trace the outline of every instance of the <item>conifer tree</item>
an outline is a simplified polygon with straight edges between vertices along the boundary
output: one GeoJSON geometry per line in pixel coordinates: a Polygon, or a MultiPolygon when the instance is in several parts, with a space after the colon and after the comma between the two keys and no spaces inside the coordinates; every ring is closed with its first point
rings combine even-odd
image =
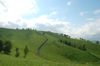
{"type": "Polygon", "coordinates": [[[29,51],[27,45],[26,45],[24,49],[24,59],[29,51]]]}
{"type": "Polygon", "coordinates": [[[16,49],[16,52],[15,57],[18,57],[20,55],[18,46],[16,49]]]}

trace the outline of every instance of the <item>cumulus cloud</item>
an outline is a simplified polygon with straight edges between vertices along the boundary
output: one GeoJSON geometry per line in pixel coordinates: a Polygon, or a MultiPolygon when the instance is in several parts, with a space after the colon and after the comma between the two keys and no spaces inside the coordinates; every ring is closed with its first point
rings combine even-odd
{"type": "Polygon", "coordinates": [[[15,22],[13,21],[17,21],[15,20],[22,18],[20,17],[22,14],[31,13],[37,13],[39,9],[38,8],[35,1],[33,0],[2,0],[2,2],[0,1],[1,2],[0,5],[0,16],[3,18],[5,18],[5,20],[15,22]],[[5,5],[5,6],[4,7],[4,5],[5,5]]]}
{"type": "Polygon", "coordinates": [[[2,26],[2,27],[6,25],[7,26],[10,24],[19,24],[17,25],[21,26],[23,26],[21,25],[25,23],[21,22],[26,20],[22,18],[21,15],[25,14],[38,13],[39,8],[37,6],[36,2],[33,0],[0,0],[0,23],[2,26]],[[20,22],[16,22],[19,20],[20,20],[20,22]]]}
{"type": "Polygon", "coordinates": [[[95,10],[94,13],[95,14],[99,14],[100,12],[100,8],[99,10],[95,10]]]}
{"type": "Polygon", "coordinates": [[[27,27],[34,28],[41,30],[50,31],[56,32],[60,33],[58,32],[63,33],[63,32],[66,33],[64,32],[68,33],[69,29],[68,24],[69,26],[69,22],[64,22],[60,21],[57,19],[51,19],[50,20],[49,15],[41,15],[40,17],[31,19],[30,20],[26,20],[24,21],[27,25],[27,27]],[[65,30],[66,28],[66,32],[65,30]],[[67,31],[67,29],[68,29],[68,30],[67,31]]]}
{"type": "Polygon", "coordinates": [[[71,6],[71,2],[67,2],[68,7],[70,4],[71,6]]]}
{"type": "Polygon", "coordinates": [[[78,28],[74,28],[73,31],[75,33],[71,33],[73,34],[73,37],[80,37],[78,38],[82,37],[88,39],[97,39],[95,40],[100,39],[100,37],[98,37],[100,34],[100,18],[96,19],[95,18],[93,22],[90,22],[78,28]]]}

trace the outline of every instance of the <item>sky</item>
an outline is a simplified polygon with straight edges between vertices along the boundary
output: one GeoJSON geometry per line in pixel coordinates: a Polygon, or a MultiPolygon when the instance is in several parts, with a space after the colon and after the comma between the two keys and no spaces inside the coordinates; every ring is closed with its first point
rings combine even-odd
{"type": "Polygon", "coordinates": [[[100,0],[0,0],[0,27],[7,28],[15,29],[16,28],[22,29],[23,28],[29,28],[34,29],[32,28],[39,30],[46,31],[50,31],[58,33],[63,33],[69,35],[73,38],[80,38],[80,37],[85,39],[92,40],[96,40],[100,41],[100,0]]]}

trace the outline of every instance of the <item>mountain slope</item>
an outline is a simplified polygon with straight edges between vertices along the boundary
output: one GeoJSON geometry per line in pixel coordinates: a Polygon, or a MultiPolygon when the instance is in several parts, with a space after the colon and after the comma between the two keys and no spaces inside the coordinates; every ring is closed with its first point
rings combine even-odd
{"type": "Polygon", "coordinates": [[[33,66],[34,65],[34,66],[73,66],[74,65],[74,66],[91,66],[91,65],[99,66],[100,65],[99,62],[100,62],[100,53],[99,53],[99,50],[100,50],[100,45],[97,45],[90,42],[84,41],[83,40],[71,39],[71,38],[70,39],[66,39],[66,38],[60,35],[55,33],[49,32],[48,31],[46,32],[46,31],[36,31],[36,30],[30,30],[30,29],[27,29],[27,30],[26,29],[23,29],[23,30],[22,29],[5,29],[5,28],[0,28],[0,39],[3,39],[3,40],[10,40],[12,43],[13,44],[13,47],[11,51],[12,51],[10,55],[7,55],[0,53],[0,66],[8,66],[9,64],[10,66],[25,66],[26,65],[27,66],[28,65],[28,66],[33,66]],[[71,42],[71,44],[73,44],[76,43],[78,45],[78,44],[84,44],[85,43],[86,44],[86,49],[88,49],[86,51],[83,51],[76,48],[73,48],[73,47],[64,44],[65,44],[58,42],[59,39],[63,39],[63,40],[66,40],[71,42]],[[29,52],[28,55],[26,56],[26,58],[23,58],[24,54],[23,54],[23,50],[26,44],[27,45],[29,49],[29,52]],[[16,53],[15,50],[17,46],[19,48],[20,56],[17,58],[15,57],[15,54],[16,53]],[[39,57],[37,56],[38,48],[45,42],[45,44],[41,47],[41,49],[40,49],[40,55],[41,57],[39,57]],[[49,40],[47,42],[45,42],[46,38],[49,40]],[[40,58],[43,57],[43,58],[40,58]],[[42,59],[45,58],[45,59],[42,59]],[[91,59],[91,60],[90,60],[91,59]],[[88,64],[87,64],[88,63],[88,64]]]}
{"type": "Polygon", "coordinates": [[[81,40],[73,39],[67,39],[69,38],[66,39],[66,38],[56,34],[49,32],[45,32],[45,36],[48,38],[48,42],[43,47],[41,51],[41,57],[42,56],[43,56],[48,59],[55,61],[59,61],[58,60],[63,62],[74,61],[80,63],[84,63],[88,62],[93,63],[98,63],[100,60],[100,51],[99,53],[100,49],[100,45],[94,44],[90,42],[81,40]],[[72,47],[59,42],[58,41],[59,39],[63,39],[68,41],[69,42],[71,42],[71,44],[75,44],[76,42],[76,45],[86,44],[86,51],[83,51],[79,49],[75,48],[72,47]],[[46,52],[44,53],[42,53],[42,52],[46,52]]]}

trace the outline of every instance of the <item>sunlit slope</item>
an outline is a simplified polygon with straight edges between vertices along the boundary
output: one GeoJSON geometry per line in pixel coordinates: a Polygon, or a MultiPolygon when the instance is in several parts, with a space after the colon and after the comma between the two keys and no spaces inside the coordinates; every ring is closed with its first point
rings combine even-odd
{"type": "Polygon", "coordinates": [[[0,28],[0,39],[6,40],[10,40],[12,42],[13,46],[12,50],[10,51],[12,51],[10,55],[7,55],[0,53],[0,66],[91,66],[95,65],[96,66],[100,66],[99,62],[100,54],[99,55],[100,46],[92,43],[90,42],[74,39],[67,39],[64,37],[55,33],[43,31],[39,31],[26,29],[24,30],[20,29],[16,30],[18,29],[10,29],[0,28]],[[81,44],[85,43],[86,45],[86,49],[88,50],[84,51],[80,50],[76,48],[71,47],[59,42],[58,43],[58,39],[63,39],[71,42],[71,44],[77,43],[75,44],[81,44]],[[49,40],[44,44],[40,50],[40,56],[44,57],[42,58],[37,56],[37,51],[39,47],[47,38],[49,40]],[[24,54],[23,51],[26,44],[28,46],[29,52],[27,56],[25,57],[27,58],[23,58],[24,54]],[[17,46],[19,48],[20,56],[18,58],[16,57],[15,56],[16,51],[15,50],[17,46]],[[43,59],[44,58],[46,59],[43,59]]]}
{"type": "Polygon", "coordinates": [[[66,40],[71,42],[73,44],[80,45],[85,44],[86,46],[86,51],[91,54],[95,56],[100,59],[100,51],[99,53],[100,49],[100,45],[87,41],[82,40],[70,39],[66,39],[66,40]]]}
{"type": "Polygon", "coordinates": [[[17,46],[19,48],[21,57],[23,56],[23,50],[26,44],[29,48],[29,50],[33,52],[33,54],[37,53],[37,50],[40,45],[45,41],[45,38],[42,36],[36,33],[38,32],[34,30],[20,30],[6,29],[0,29],[0,39],[6,40],[10,40],[12,42],[13,46],[11,55],[15,56],[13,55],[15,55],[15,50],[17,46]]]}
{"type": "Polygon", "coordinates": [[[93,43],[86,41],[76,39],[66,38],[57,34],[49,32],[45,32],[45,37],[49,38],[48,39],[48,41],[41,49],[41,53],[40,53],[43,57],[53,61],[68,62],[74,61],[75,62],[82,63],[86,63],[89,62],[87,63],[99,64],[100,60],[100,51],[99,53],[100,49],[100,45],[97,45],[93,43]],[[86,44],[86,51],[83,51],[79,49],[75,48],[72,47],[59,42],[58,41],[59,39],[68,40],[66,41],[71,42],[71,44],[81,45],[82,44],[86,44]]]}
{"type": "MultiPolygon", "coordinates": [[[[56,62],[47,60],[37,56],[36,53],[37,55],[37,50],[39,47],[46,39],[44,35],[42,33],[35,30],[30,30],[26,29],[28,30],[16,29],[18,30],[14,29],[10,29],[0,28],[0,39],[5,40],[10,40],[12,43],[13,47],[11,51],[11,53],[12,54],[8,55],[2,53],[4,52],[0,53],[0,66],[74,66],[72,65],[77,66],[79,65],[82,66],[88,65],[86,64],[84,65],[85,64],[80,64],[74,63],[70,62],[72,63],[68,63],[56,62]],[[23,58],[24,54],[23,52],[25,45],[27,45],[29,50],[29,52],[27,56],[25,57],[27,58],[23,58]],[[19,49],[20,55],[19,57],[15,57],[16,52],[15,50],[17,46],[19,49]]],[[[89,65],[91,64],[87,64],[89,65]]]]}

